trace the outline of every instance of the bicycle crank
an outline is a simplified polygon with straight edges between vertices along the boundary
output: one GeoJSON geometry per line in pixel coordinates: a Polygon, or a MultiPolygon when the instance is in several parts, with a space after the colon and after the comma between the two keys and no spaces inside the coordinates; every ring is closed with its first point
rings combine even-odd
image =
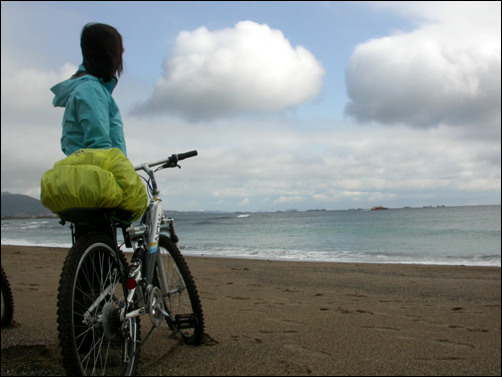
{"type": "Polygon", "coordinates": [[[168,314],[163,310],[163,300],[161,291],[158,287],[154,287],[150,294],[149,307],[149,311],[150,317],[152,324],[156,327],[160,327],[164,320],[164,315],[168,314]]]}

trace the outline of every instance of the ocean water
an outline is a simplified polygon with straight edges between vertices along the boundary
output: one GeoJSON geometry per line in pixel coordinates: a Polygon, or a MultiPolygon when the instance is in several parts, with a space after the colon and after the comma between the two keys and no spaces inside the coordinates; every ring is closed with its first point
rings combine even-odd
{"type": "MultiPolygon", "coordinates": [[[[394,209],[377,211],[353,210],[261,213],[213,213],[177,212],[169,215],[174,217],[176,229],[180,240],[179,247],[185,255],[299,261],[435,264],[456,265],[501,266],[501,206],[490,206],[415,208],[394,209]]],[[[71,247],[70,225],[61,226],[57,219],[43,219],[11,220],[1,220],[1,244],[53,246],[71,247]]]]}

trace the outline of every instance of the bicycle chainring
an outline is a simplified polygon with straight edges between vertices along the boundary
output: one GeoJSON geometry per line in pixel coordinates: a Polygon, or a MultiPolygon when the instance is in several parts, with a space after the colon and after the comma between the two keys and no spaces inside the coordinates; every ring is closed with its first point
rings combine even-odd
{"type": "Polygon", "coordinates": [[[164,321],[164,317],[162,313],[163,303],[162,292],[158,287],[154,287],[150,294],[149,307],[149,312],[152,323],[155,327],[160,327],[164,321]]]}

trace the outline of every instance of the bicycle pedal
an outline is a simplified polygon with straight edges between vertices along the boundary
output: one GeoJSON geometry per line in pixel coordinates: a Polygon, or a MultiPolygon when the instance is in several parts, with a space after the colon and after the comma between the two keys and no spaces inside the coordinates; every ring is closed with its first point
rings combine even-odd
{"type": "Polygon", "coordinates": [[[194,314],[177,314],[176,316],[175,314],[175,319],[174,323],[179,329],[183,329],[194,328],[196,324],[196,318],[194,314]]]}

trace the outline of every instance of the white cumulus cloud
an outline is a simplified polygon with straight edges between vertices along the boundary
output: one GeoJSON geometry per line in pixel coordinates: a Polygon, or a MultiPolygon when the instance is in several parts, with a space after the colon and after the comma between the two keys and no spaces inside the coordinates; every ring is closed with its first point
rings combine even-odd
{"type": "Polygon", "coordinates": [[[231,28],[210,32],[205,26],[192,31],[183,31],[177,37],[175,46],[163,63],[164,75],[158,80],[151,98],[145,102],[134,107],[132,114],[176,113],[191,121],[209,120],[244,113],[248,114],[279,111],[296,106],[315,97],[321,89],[323,84],[324,68],[307,49],[301,46],[293,47],[280,30],[271,29],[268,25],[243,20],[231,28]]]}
{"type": "Polygon", "coordinates": [[[346,107],[346,113],[360,121],[374,121],[384,124],[406,124],[418,127],[434,127],[440,125],[483,127],[493,134],[499,133],[501,92],[501,54],[500,3],[441,3],[431,2],[426,4],[414,3],[406,7],[406,12],[418,19],[420,26],[412,32],[396,34],[382,38],[374,39],[358,45],[350,59],[346,72],[347,91],[351,100],[346,107]]]}

